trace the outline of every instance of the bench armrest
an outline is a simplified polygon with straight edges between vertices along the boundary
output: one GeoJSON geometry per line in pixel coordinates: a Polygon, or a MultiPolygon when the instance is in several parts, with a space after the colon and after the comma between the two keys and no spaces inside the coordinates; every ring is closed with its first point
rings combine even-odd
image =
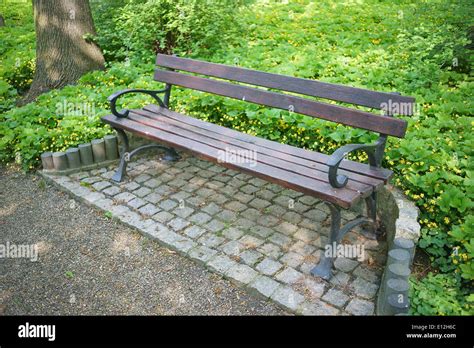
{"type": "Polygon", "coordinates": [[[385,135],[381,135],[374,144],[351,144],[345,145],[334,151],[327,162],[329,167],[328,176],[331,186],[337,188],[343,188],[347,183],[349,178],[345,175],[336,174],[340,164],[349,153],[356,151],[364,151],[368,155],[370,167],[380,167],[387,137],[385,135]]]}
{"type": "Polygon", "coordinates": [[[109,96],[107,100],[110,102],[111,111],[115,116],[123,118],[128,116],[130,110],[126,109],[121,111],[122,112],[117,111],[116,106],[116,102],[119,97],[126,94],[131,93],[142,93],[147,94],[153,97],[158,103],[162,107],[166,107],[164,103],[159,96],[157,95],[161,93],[165,93],[169,90],[165,88],[166,89],[154,91],[153,90],[137,89],[126,89],[115,93],[109,96]]]}

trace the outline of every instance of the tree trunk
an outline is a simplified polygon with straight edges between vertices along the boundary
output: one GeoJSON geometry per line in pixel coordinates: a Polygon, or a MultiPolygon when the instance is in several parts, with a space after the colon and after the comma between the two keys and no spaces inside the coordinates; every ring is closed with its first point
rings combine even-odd
{"type": "Polygon", "coordinates": [[[45,0],[33,0],[34,9],[36,38],[36,69],[34,78],[30,89],[23,99],[19,104],[25,104],[32,101],[41,94],[53,89],[60,88],[66,85],[75,83],[82,75],[90,71],[104,68],[104,59],[100,49],[95,43],[84,40],[84,35],[95,35],[96,33],[88,0],[63,0],[59,1],[45,0]]]}
{"type": "Polygon", "coordinates": [[[3,17],[4,16],[0,15],[0,27],[1,27],[5,26],[5,22],[3,17]]]}

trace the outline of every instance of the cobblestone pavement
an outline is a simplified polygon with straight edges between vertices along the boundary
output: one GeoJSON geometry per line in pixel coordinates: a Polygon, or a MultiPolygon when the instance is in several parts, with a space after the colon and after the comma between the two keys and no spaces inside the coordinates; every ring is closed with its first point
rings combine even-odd
{"type": "MultiPolygon", "coordinates": [[[[372,315],[385,255],[385,243],[367,239],[357,232],[357,228],[347,234],[342,243],[363,245],[365,252],[364,261],[340,257],[335,261],[336,272],[329,282],[309,275],[310,270],[318,262],[328,238],[330,220],[327,207],[319,200],[245,174],[230,170],[182,153],[180,162],[160,162],[158,157],[142,157],[128,164],[128,175],[120,185],[110,180],[117,166],[73,174],[68,177],[48,176],[53,181],[76,196],[171,248],[261,296],[268,298],[289,311],[305,315],[372,315]]],[[[355,212],[343,212],[343,221],[354,218],[355,212]]]]}

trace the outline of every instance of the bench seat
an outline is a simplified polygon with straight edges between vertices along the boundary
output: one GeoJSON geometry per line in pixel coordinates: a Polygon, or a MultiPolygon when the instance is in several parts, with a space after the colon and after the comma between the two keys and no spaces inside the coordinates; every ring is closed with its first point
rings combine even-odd
{"type": "Polygon", "coordinates": [[[103,122],[107,123],[113,127],[128,131],[174,148],[188,151],[201,158],[215,162],[225,167],[249,174],[280,185],[324,200],[345,208],[350,208],[361,199],[367,197],[386,183],[392,177],[392,171],[382,168],[375,168],[368,165],[344,159],[340,166],[339,173],[347,176],[349,180],[345,188],[335,188],[330,185],[328,177],[327,155],[287,145],[246,134],[185,115],[157,105],[149,105],[141,109],[131,110],[127,118],[119,118],[112,114],[102,117],[103,122]],[[249,155],[246,161],[225,161],[225,153],[241,156],[245,153],[249,155]]]}

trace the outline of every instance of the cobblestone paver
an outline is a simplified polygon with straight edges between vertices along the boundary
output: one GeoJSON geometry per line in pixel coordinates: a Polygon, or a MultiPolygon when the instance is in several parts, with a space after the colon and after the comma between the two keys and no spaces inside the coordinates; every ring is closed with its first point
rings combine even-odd
{"type": "MultiPolygon", "coordinates": [[[[111,180],[115,167],[77,173],[67,177],[44,175],[63,188],[92,205],[109,212],[112,216],[137,229],[143,233],[244,287],[298,314],[309,315],[373,315],[376,295],[380,283],[381,263],[384,259],[385,244],[367,239],[357,233],[350,232],[342,243],[366,245],[366,260],[338,258],[335,265],[334,277],[328,282],[312,276],[308,273],[319,260],[327,241],[330,221],[327,208],[319,200],[259,179],[206,162],[183,153],[180,161],[172,163],[161,162],[153,157],[141,157],[128,164],[128,175],[122,183],[116,183],[111,180]]],[[[343,211],[343,218],[349,219],[353,213],[343,211]]]]}

